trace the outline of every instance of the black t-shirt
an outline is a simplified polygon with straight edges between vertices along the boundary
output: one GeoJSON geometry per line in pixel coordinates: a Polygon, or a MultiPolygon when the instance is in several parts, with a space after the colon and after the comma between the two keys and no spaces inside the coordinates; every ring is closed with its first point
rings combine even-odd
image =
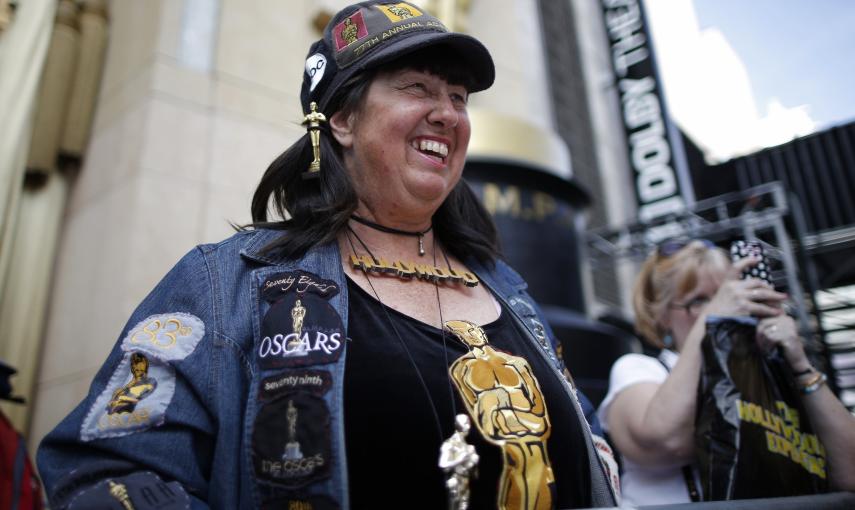
{"type": "MultiPolygon", "coordinates": [[[[454,335],[446,332],[443,339],[442,331],[387,307],[388,319],[383,305],[349,279],[349,324],[344,397],[346,442],[351,507],[356,508],[447,508],[445,475],[438,466],[440,446],[454,431],[453,415],[467,412],[449,378],[448,366],[469,351],[454,335]],[[429,391],[442,427],[441,438],[425,387],[429,391]],[[401,344],[401,338],[408,348],[425,384],[421,383],[417,372],[401,344]]],[[[547,448],[556,483],[555,508],[590,507],[590,474],[583,434],[573,404],[556,376],[533,344],[525,339],[505,308],[495,322],[482,326],[493,348],[526,359],[540,385],[551,424],[547,448]]],[[[503,465],[501,448],[485,441],[473,422],[467,441],[475,446],[479,456],[478,477],[472,481],[470,509],[496,508],[498,483],[503,465]]],[[[443,317],[444,321],[466,317],[443,317]]]]}

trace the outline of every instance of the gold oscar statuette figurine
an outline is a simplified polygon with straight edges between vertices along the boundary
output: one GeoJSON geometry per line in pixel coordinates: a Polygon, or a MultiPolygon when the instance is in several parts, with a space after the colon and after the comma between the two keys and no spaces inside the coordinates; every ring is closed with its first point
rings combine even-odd
{"type": "Polygon", "coordinates": [[[313,160],[310,164],[308,171],[304,173],[304,177],[308,174],[309,176],[316,175],[320,170],[320,123],[327,120],[323,113],[317,112],[317,102],[310,102],[310,113],[306,114],[301,124],[306,126],[311,140],[313,152],[313,160]]]}

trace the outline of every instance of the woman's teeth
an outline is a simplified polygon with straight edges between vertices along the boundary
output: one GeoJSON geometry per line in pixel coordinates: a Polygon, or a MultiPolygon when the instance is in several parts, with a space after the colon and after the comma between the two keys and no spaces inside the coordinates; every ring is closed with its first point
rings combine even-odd
{"type": "Polygon", "coordinates": [[[419,151],[432,153],[441,157],[446,157],[448,154],[448,146],[444,143],[432,140],[424,140],[424,139],[417,142],[413,142],[413,147],[419,151]]]}

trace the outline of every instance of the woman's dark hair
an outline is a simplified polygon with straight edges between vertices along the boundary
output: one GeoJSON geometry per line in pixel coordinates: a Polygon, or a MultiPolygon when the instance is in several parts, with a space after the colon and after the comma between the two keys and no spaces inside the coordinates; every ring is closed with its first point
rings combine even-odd
{"type": "MultiPolygon", "coordinates": [[[[327,124],[322,122],[320,141],[321,170],[318,178],[304,179],[303,175],[313,158],[309,134],[304,135],[273,161],[264,174],[253,196],[251,208],[253,222],[249,227],[284,230],[280,237],[265,247],[265,252],[291,259],[299,258],[314,246],[333,241],[357,208],[358,200],[348,174],[342,162],[341,147],[334,140],[327,124]],[[271,204],[274,213],[282,219],[270,221],[268,215],[271,204]]],[[[472,257],[483,263],[492,264],[499,254],[499,243],[496,229],[488,213],[462,178],[433,216],[434,233],[448,250],[460,260],[472,257]]],[[[443,78],[450,83],[470,88],[471,78],[465,65],[439,45],[410,54],[377,68],[361,72],[344,84],[332,99],[325,113],[328,119],[337,111],[349,113],[358,111],[369,86],[379,71],[396,71],[404,68],[425,71],[443,78]]]]}

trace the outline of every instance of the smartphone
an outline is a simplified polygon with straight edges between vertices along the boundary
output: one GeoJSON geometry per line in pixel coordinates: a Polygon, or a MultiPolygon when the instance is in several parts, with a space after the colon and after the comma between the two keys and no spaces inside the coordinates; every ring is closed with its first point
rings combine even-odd
{"type": "Polygon", "coordinates": [[[747,257],[754,256],[760,259],[758,263],[744,270],[741,277],[743,279],[750,277],[761,279],[774,287],[772,276],[772,270],[769,258],[766,253],[762,245],[757,241],[735,240],[730,247],[731,261],[736,262],[747,257]]]}

